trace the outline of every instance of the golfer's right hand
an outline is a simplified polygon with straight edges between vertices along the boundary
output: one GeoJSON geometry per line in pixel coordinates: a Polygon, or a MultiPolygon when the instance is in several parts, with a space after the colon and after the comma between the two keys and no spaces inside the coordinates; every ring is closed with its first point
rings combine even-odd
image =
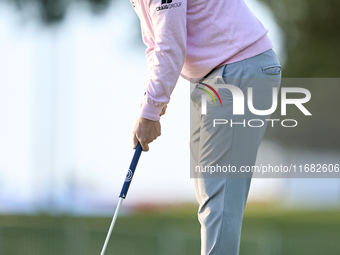
{"type": "Polygon", "coordinates": [[[135,125],[133,132],[133,147],[135,150],[139,141],[141,145],[144,152],[149,150],[149,148],[148,144],[155,140],[157,137],[161,135],[161,126],[159,121],[154,121],[139,117],[135,125]]]}

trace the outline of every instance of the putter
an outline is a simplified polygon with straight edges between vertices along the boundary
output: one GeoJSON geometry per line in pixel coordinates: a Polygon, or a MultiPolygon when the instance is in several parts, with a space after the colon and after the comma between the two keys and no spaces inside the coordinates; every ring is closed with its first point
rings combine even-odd
{"type": "Polygon", "coordinates": [[[102,250],[100,255],[104,255],[115,223],[122,203],[124,198],[126,198],[128,190],[132,180],[136,167],[142,151],[142,147],[141,146],[139,142],[136,148],[134,155],[130,165],[130,167],[127,173],[126,178],[119,196],[119,201],[114,214],[111,224],[104,243],[102,250]]]}

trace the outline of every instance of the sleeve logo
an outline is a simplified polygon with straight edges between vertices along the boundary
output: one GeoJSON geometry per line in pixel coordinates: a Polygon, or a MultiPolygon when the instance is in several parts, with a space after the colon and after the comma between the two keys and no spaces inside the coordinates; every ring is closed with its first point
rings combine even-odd
{"type": "Polygon", "coordinates": [[[174,8],[180,7],[182,4],[182,2],[172,3],[172,0],[161,0],[161,6],[157,7],[156,10],[157,11],[168,10],[174,8]]]}

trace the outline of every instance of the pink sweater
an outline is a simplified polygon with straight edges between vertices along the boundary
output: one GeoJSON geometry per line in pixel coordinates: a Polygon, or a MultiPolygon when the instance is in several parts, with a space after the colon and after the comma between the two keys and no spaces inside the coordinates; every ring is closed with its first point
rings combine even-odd
{"type": "Polygon", "coordinates": [[[144,118],[152,120],[159,120],[159,115],[163,106],[169,102],[171,94],[177,82],[180,75],[189,80],[203,77],[214,68],[221,65],[235,62],[252,57],[272,48],[272,44],[267,36],[267,30],[249,9],[243,0],[131,0],[131,3],[140,19],[143,39],[147,47],[146,51],[149,73],[146,85],[146,91],[140,114],[144,118]]]}

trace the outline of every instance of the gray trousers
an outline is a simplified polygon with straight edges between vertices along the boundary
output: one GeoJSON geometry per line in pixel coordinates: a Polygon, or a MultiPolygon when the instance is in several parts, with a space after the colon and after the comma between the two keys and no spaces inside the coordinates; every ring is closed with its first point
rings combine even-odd
{"type": "MultiPolygon", "coordinates": [[[[199,206],[198,216],[201,227],[201,255],[239,255],[242,221],[251,180],[251,174],[244,176],[233,176],[228,173],[219,173],[197,172],[197,169],[203,169],[207,166],[233,166],[238,169],[243,166],[251,166],[255,164],[258,149],[268,122],[264,121],[271,115],[260,116],[253,114],[247,107],[248,87],[253,87],[253,104],[256,109],[263,110],[271,108],[273,95],[272,88],[279,88],[281,77],[281,67],[273,49],[256,56],[239,62],[226,65],[218,68],[203,81],[235,85],[244,92],[244,115],[233,115],[233,97],[230,89],[220,88],[215,90],[221,98],[222,104],[216,104],[211,97],[207,95],[206,106],[202,104],[202,94],[208,93],[201,89],[193,89],[191,96],[191,134],[190,139],[191,161],[191,177],[193,177],[196,196],[199,206]],[[213,126],[214,119],[230,120],[228,124],[213,126]],[[245,125],[250,119],[257,119],[256,128],[245,125]],[[206,114],[202,114],[202,106],[206,107],[206,114]],[[231,120],[240,124],[230,125],[231,120]],[[260,126],[261,122],[258,120],[263,120],[264,125],[260,126]]],[[[215,102],[220,102],[212,91],[211,94],[216,98],[215,102]]]]}

